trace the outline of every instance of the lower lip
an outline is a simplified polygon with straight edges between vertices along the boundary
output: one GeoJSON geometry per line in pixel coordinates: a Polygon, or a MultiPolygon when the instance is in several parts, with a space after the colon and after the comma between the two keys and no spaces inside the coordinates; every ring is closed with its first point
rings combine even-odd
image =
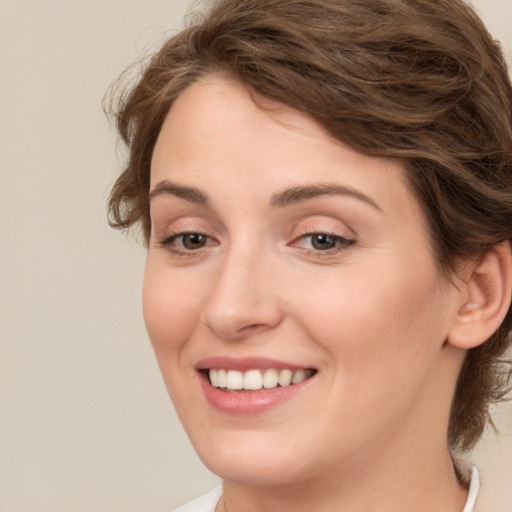
{"type": "Polygon", "coordinates": [[[206,377],[202,375],[200,380],[202,389],[208,403],[216,409],[222,412],[232,414],[251,414],[263,412],[291,399],[303,390],[308,384],[313,377],[299,383],[283,387],[244,392],[230,392],[224,391],[211,385],[206,377]]]}

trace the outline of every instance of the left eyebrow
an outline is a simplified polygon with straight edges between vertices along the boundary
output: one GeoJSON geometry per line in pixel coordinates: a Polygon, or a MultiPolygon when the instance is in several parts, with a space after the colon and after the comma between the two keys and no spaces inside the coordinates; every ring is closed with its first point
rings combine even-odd
{"type": "Polygon", "coordinates": [[[174,183],[167,180],[164,180],[156,185],[149,193],[149,199],[150,201],[156,197],[167,195],[175,196],[191,203],[206,207],[209,205],[209,198],[198,189],[194,187],[185,186],[174,183]]]}
{"type": "Polygon", "coordinates": [[[350,197],[366,203],[380,212],[382,212],[380,206],[370,197],[356,189],[342,185],[329,183],[323,184],[316,184],[300,186],[294,186],[272,194],[270,202],[271,206],[275,208],[280,208],[299,203],[324,195],[338,195],[350,197]]]}

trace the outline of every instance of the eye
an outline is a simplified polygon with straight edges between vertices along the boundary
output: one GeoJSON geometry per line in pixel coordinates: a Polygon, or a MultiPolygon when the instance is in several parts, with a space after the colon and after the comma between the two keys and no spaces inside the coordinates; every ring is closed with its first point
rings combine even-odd
{"type": "Polygon", "coordinates": [[[310,243],[313,249],[318,250],[328,250],[333,248],[337,246],[339,242],[340,237],[336,237],[331,235],[319,233],[317,234],[308,235],[310,238],[310,243]]]}
{"type": "Polygon", "coordinates": [[[301,236],[292,243],[292,246],[297,246],[310,251],[319,252],[331,252],[345,249],[354,244],[355,240],[348,239],[339,235],[319,232],[317,233],[308,233],[301,236]]]}
{"type": "Polygon", "coordinates": [[[185,249],[190,250],[194,250],[202,248],[206,245],[208,240],[206,236],[199,233],[185,233],[177,236],[175,240],[179,242],[185,249]]]}
{"type": "Polygon", "coordinates": [[[214,245],[214,241],[206,235],[196,232],[183,232],[181,233],[176,233],[169,236],[160,241],[160,245],[174,252],[185,252],[196,251],[210,245],[214,245]]]}

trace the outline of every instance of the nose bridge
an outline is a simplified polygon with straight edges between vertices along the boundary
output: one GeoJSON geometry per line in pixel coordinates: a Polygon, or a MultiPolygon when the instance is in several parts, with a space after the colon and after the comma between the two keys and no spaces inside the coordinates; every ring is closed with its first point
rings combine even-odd
{"type": "Polygon", "coordinates": [[[271,327],[279,323],[280,317],[278,298],[274,293],[268,254],[256,247],[249,241],[241,240],[227,248],[220,264],[204,313],[204,322],[217,336],[227,339],[236,339],[271,327]]]}

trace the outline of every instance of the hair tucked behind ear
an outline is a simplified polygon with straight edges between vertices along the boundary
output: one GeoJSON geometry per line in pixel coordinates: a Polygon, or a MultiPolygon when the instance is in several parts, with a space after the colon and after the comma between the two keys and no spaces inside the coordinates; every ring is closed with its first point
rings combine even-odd
{"type": "MultiPolygon", "coordinates": [[[[502,52],[473,10],[460,0],[221,0],[201,19],[168,40],[149,63],[139,82],[120,99],[117,116],[118,131],[130,150],[127,166],[114,186],[109,204],[110,222],[114,227],[127,228],[140,221],[147,242],[150,236],[148,193],[152,152],[166,114],[183,89],[208,72],[223,71],[245,84],[255,95],[277,101],[310,115],[335,137],[366,155],[400,158],[407,163],[409,184],[422,206],[429,223],[433,250],[440,268],[449,275],[463,258],[476,257],[489,247],[512,238],[512,90],[502,52]]],[[[510,310],[502,326],[485,344],[468,352],[455,394],[449,428],[450,445],[463,450],[473,447],[485,427],[489,405],[505,396],[510,374],[502,359],[510,343],[511,317],[510,310]]]]}

